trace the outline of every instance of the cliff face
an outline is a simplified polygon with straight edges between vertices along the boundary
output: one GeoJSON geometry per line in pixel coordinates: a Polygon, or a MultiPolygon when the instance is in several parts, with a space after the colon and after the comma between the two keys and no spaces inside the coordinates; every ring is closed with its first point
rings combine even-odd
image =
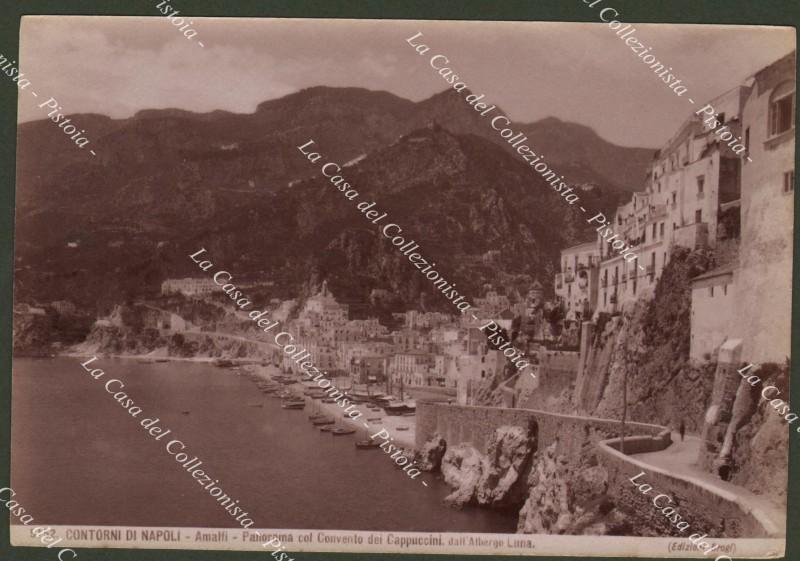
{"type": "Polygon", "coordinates": [[[82,341],[90,331],[94,318],[79,316],[64,316],[51,311],[43,315],[13,314],[13,351],[16,356],[36,356],[56,352],[65,346],[71,345],[82,341]]]}
{"type": "MultiPolygon", "coordinates": [[[[790,413],[779,414],[778,410],[789,398],[789,376],[790,370],[788,365],[766,364],[747,372],[758,377],[760,381],[752,386],[745,379],[741,380],[726,432],[730,432],[730,437],[726,436],[722,446],[728,445],[727,452],[731,468],[729,481],[747,488],[755,493],[770,496],[780,502],[787,499],[789,431],[796,430],[795,424],[797,416],[790,413]],[[777,396],[774,401],[763,399],[761,391],[769,385],[779,389],[780,395],[771,389],[767,395],[777,396]]],[[[717,455],[722,448],[715,444],[707,446],[712,454],[717,455]]]]}
{"type": "Polygon", "coordinates": [[[593,455],[588,455],[576,465],[557,453],[558,443],[554,443],[537,453],[528,479],[529,493],[524,505],[519,514],[517,533],[533,533],[577,535],[581,534],[602,535],[621,534],[626,526],[626,515],[618,509],[606,494],[608,487],[608,474],[605,468],[594,464],[593,455]]]}
{"type": "Polygon", "coordinates": [[[676,426],[683,420],[689,432],[699,432],[702,427],[705,410],[712,389],[714,364],[695,367],[689,364],[691,297],[690,279],[713,266],[713,255],[705,250],[692,251],[677,248],[658,282],[651,300],[639,300],[619,316],[599,322],[586,369],[585,390],[575,398],[579,410],[598,417],[621,418],[623,409],[623,385],[627,382],[628,420],[676,426]]]}
{"type": "Polygon", "coordinates": [[[517,533],[581,535],[663,535],[659,517],[641,517],[641,511],[627,501],[610,493],[610,475],[599,459],[595,445],[597,441],[608,437],[608,432],[587,430],[543,446],[536,435],[539,430],[533,426],[504,425],[497,428],[486,444],[486,455],[467,442],[449,445],[437,434],[423,447],[420,457],[426,470],[437,471],[436,461],[425,461],[431,457],[439,457],[446,448],[440,467],[444,481],[454,489],[445,501],[456,508],[466,505],[484,506],[519,512],[517,533]]]}
{"type": "MultiPolygon", "coordinates": [[[[642,299],[616,317],[604,317],[598,322],[583,381],[579,384],[573,401],[580,412],[594,416],[619,419],[623,412],[623,385],[627,383],[627,420],[671,426],[675,430],[684,421],[688,433],[701,434],[714,388],[717,363],[713,361],[693,366],[689,361],[691,297],[690,279],[717,265],[717,256],[707,250],[691,251],[678,247],[659,281],[651,300],[642,299]]],[[[725,423],[712,435],[699,459],[703,468],[718,476],[718,467],[713,461],[722,451],[730,461],[730,471],[724,476],[756,493],[769,495],[779,502],[785,500],[788,465],[786,429],[783,421],[760,396],[760,388],[771,383],[780,388],[784,399],[788,392],[788,367],[764,367],[763,384],[753,389],[745,382],[738,384],[739,375],[734,372],[738,388],[735,402],[725,423]]]]}

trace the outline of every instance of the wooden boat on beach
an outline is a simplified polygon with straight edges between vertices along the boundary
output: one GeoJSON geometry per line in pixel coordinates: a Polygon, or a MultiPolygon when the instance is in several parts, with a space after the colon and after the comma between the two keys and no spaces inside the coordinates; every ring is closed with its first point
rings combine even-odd
{"type": "Polygon", "coordinates": [[[341,428],[335,428],[331,430],[331,433],[335,436],[347,435],[352,434],[356,432],[355,429],[349,428],[343,428],[339,427],[341,428]]]}
{"type": "Polygon", "coordinates": [[[285,401],[280,405],[284,409],[305,409],[305,400],[290,399],[285,401]]]}

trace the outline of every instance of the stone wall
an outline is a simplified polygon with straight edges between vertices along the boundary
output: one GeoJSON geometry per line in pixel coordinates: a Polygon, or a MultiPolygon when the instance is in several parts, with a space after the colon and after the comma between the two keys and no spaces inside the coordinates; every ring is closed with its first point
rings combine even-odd
{"type": "MultiPolygon", "coordinates": [[[[671,496],[678,511],[691,525],[692,533],[731,537],[743,536],[756,537],[780,534],[766,516],[739,503],[735,495],[690,477],[680,478],[641,462],[618,451],[621,422],[614,420],[555,414],[543,411],[443,404],[419,403],[417,411],[416,445],[418,449],[436,434],[444,438],[448,447],[469,443],[485,455],[489,438],[499,427],[507,425],[526,427],[534,426],[537,432],[538,450],[557,442],[556,453],[573,463],[595,452],[599,462],[609,473],[609,493],[628,511],[642,517],[649,527],[658,529],[653,535],[675,535],[684,537],[652,503],[655,494],[641,495],[628,479],[644,471],[643,481],[652,485],[658,492],[671,496]]],[[[627,422],[625,448],[627,453],[655,452],[667,448],[671,443],[670,430],[657,425],[627,422]]]]}
{"type": "MultiPolygon", "coordinates": [[[[614,439],[599,443],[598,448],[601,462],[608,472],[609,491],[625,509],[636,513],[648,522],[648,526],[659,529],[659,535],[669,535],[687,537],[692,533],[707,534],[711,537],[725,537],[730,538],[744,536],[751,538],[781,535],[781,531],[773,526],[768,517],[739,503],[737,495],[718,489],[713,489],[702,481],[689,478],[679,478],[669,473],[638,461],[634,458],[621,454],[617,449],[619,442],[614,439]],[[653,503],[653,499],[662,492],[673,499],[673,504],[665,498],[658,500],[661,507],[672,506],[691,526],[687,532],[680,533],[653,503]],[[641,472],[645,474],[635,481],[652,485],[653,491],[647,495],[641,494],[630,480],[641,472]]],[[[626,450],[628,450],[628,439],[626,439],[626,450]]]]}
{"type": "Polygon", "coordinates": [[[538,370],[538,387],[533,391],[521,394],[523,398],[520,402],[522,407],[533,409],[543,408],[552,409],[548,405],[548,399],[559,398],[565,389],[574,386],[578,368],[579,353],[568,351],[547,351],[541,354],[541,363],[538,370]]]}
{"type": "MultiPolygon", "coordinates": [[[[573,457],[582,454],[586,442],[596,443],[619,435],[620,421],[557,414],[527,409],[517,409],[426,403],[417,403],[416,447],[419,448],[435,434],[441,435],[447,442],[448,446],[469,443],[482,453],[486,453],[486,443],[497,428],[507,425],[526,427],[533,421],[536,425],[540,448],[559,440],[558,453],[573,457]]],[[[626,432],[632,436],[657,436],[663,431],[663,427],[641,423],[628,422],[626,432]]]]}

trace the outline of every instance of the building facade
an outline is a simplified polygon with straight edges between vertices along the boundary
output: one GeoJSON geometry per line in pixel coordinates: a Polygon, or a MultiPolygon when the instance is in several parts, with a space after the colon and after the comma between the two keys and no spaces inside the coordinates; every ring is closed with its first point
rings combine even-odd
{"type": "Polygon", "coordinates": [[[190,297],[210,295],[218,286],[209,278],[203,277],[201,278],[168,279],[162,282],[161,289],[161,293],[164,295],[179,293],[190,297]]]}
{"type": "Polygon", "coordinates": [[[748,152],[742,167],[741,240],[737,278],[737,324],[742,342],[742,359],[751,362],[783,362],[790,354],[793,233],[795,135],[795,51],[755,74],[744,107],[742,124],[748,152]]]}
{"type": "Polygon", "coordinates": [[[555,293],[566,309],[566,319],[580,322],[586,318],[590,318],[597,304],[599,273],[600,251],[597,241],[590,241],[567,248],[561,251],[560,272],[555,277],[555,293]]]}

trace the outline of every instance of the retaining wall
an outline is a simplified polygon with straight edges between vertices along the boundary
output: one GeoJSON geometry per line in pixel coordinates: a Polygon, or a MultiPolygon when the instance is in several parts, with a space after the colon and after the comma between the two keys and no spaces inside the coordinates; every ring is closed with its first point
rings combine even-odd
{"type": "MultiPolygon", "coordinates": [[[[687,537],[692,533],[706,533],[710,536],[749,537],[780,536],[781,532],[763,514],[749,507],[734,494],[690,477],[676,476],[618,452],[621,421],[551,413],[535,410],[425,403],[418,403],[415,447],[419,448],[435,434],[442,435],[448,446],[469,443],[485,454],[488,439],[498,427],[506,425],[536,428],[539,449],[558,441],[557,453],[571,460],[593,452],[609,474],[609,493],[628,509],[659,528],[661,534],[687,537]],[[691,526],[691,533],[680,533],[651,502],[659,492],[674,498],[673,506],[691,526]],[[628,479],[643,471],[647,474],[640,479],[652,485],[655,490],[651,495],[642,495],[628,479]]],[[[671,433],[665,427],[644,423],[626,422],[625,452],[630,454],[660,451],[671,445],[671,433]]]]}
{"type": "MultiPolygon", "coordinates": [[[[528,427],[532,422],[536,426],[539,442],[545,446],[559,439],[559,453],[570,456],[583,454],[587,443],[596,444],[604,440],[619,436],[621,422],[613,420],[558,414],[535,410],[425,403],[417,403],[416,445],[418,449],[435,434],[441,435],[450,444],[470,443],[478,450],[486,454],[486,442],[499,426],[510,425],[528,427]]],[[[642,423],[628,422],[626,432],[630,434],[657,437],[664,431],[664,427],[642,423]]],[[[669,445],[669,435],[667,431],[667,441],[662,443],[662,449],[669,445]]]]}

